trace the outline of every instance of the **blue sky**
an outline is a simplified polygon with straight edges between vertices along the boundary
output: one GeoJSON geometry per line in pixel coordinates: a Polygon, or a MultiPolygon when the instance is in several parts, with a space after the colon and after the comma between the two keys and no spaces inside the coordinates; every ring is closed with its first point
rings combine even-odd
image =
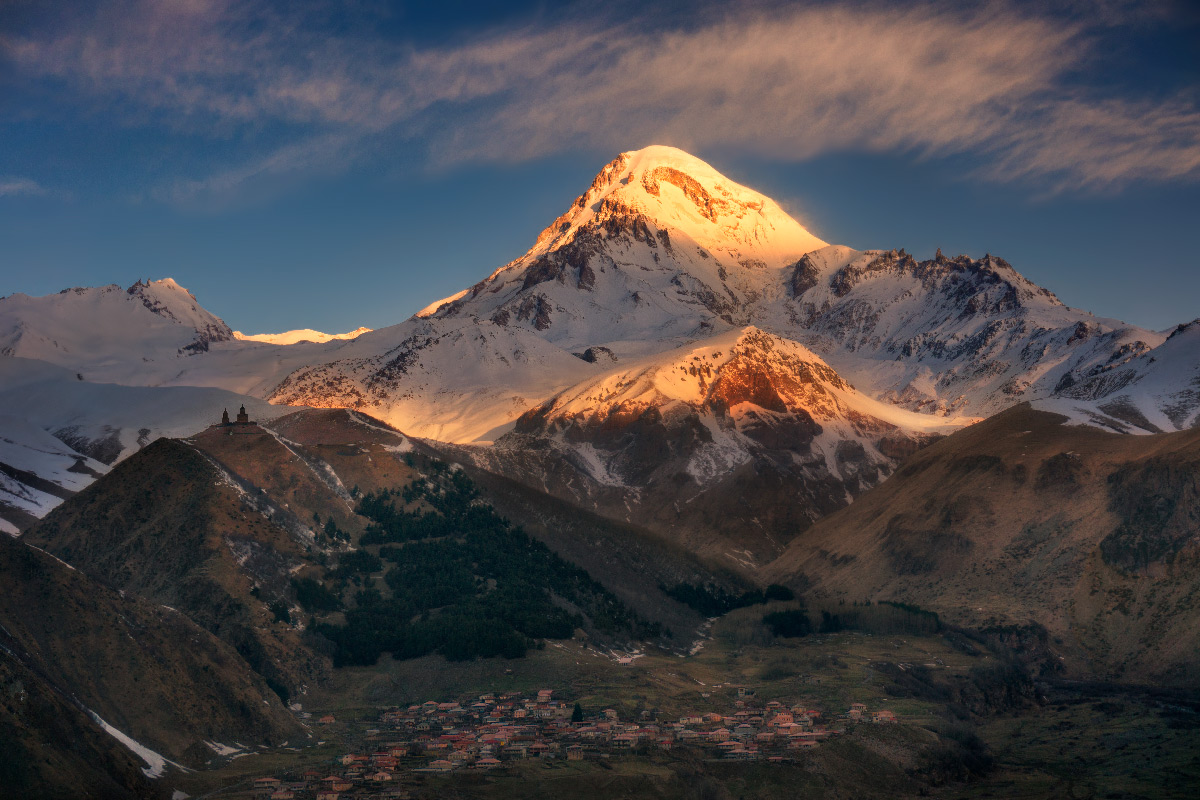
{"type": "Polygon", "coordinates": [[[616,153],[658,142],[686,148],[729,176],[777,199],[822,238],[859,247],[904,247],[917,255],[992,252],[1072,305],[1158,329],[1200,316],[1200,268],[1193,235],[1200,209],[1200,15],[1186,3],[1066,2],[1059,4],[834,3],[608,4],[411,4],[373,2],[248,4],[225,0],[146,0],[56,5],[17,1],[0,5],[0,295],[173,276],[234,327],[252,333],[309,327],[332,331],[396,323],[428,303],[471,284],[523,252],[616,153]]]}

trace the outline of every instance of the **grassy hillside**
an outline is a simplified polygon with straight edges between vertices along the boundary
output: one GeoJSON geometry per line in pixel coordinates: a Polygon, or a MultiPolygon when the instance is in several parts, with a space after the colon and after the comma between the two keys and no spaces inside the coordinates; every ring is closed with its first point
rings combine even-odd
{"type": "Polygon", "coordinates": [[[848,507],[818,522],[762,572],[762,581],[790,582],[827,596],[847,599],[884,598],[914,602],[964,624],[1048,630],[1047,644],[1075,676],[1195,685],[1200,679],[1200,430],[1151,436],[1126,436],[1063,423],[1063,418],[1021,406],[967,428],[913,455],[890,479],[848,507]]]}
{"type": "MultiPolygon", "coordinates": [[[[544,639],[570,637],[578,627],[607,643],[674,635],[662,623],[635,610],[587,573],[496,512],[488,501],[499,493],[481,491],[462,470],[414,448],[401,434],[353,411],[302,411],[277,421],[270,430],[256,426],[213,427],[186,441],[161,440],[135,455],[30,531],[27,538],[113,587],[174,607],[230,644],[285,699],[325,680],[331,666],[373,662],[383,651],[415,658],[435,650],[456,658],[521,655],[544,639]]],[[[702,621],[696,614],[663,596],[651,611],[671,610],[683,638],[702,621]]]]}
{"type": "Polygon", "coordinates": [[[141,771],[145,764],[99,727],[66,696],[41,677],[0,651],[0,766],[0,799],[23,800],[34,797],[49,800],[73,800],[80,797],[128,800],[135,798],[162,798],[161,788],[154,785],[141,771]]]}
{"type": "Polygon", "coordinates": [[[232,648],[190,621],[184,614],[107,588],[47,554],[5,536],[0,543],[0,661],[8,677],[0,682],[0,705],[12,724],[5,726],[11,751],[6,749],[4,761],[14,783],[0,781],[4,786],[37,785],[23,796],[48,796],[68,785],[67,777],[74,774],[92,796],[146,795],[139,770],[128,771],[127,761],[146,766],[87,716],[88,709],[134,739],[174,761],[191,766],[202,766],[213,753],[203,742],[247,740],[277,743],[305,738],[306,731],[232,648]],[[90,769],[79,769],[79,760],[89,763],[90,769]]]}
{"type": "Polygon", "coordinates": [[[327,670],[327,662],[301,645],[299,631],[275,620],[268,603],[289,593],[291,569],[305,563],[306,545],[297,529],[289,525],[286,509],[276,509],[223,473],[213,461],[193,447],[180,441],[161,439],[118,465],[115,469],[50,514],[23,537],[109,586],[176,609],[233,647],[244,660],[282,695],[298,692],[303,685],[317,681],[327,670]],[[280,525],[267,518],[268,514],[281,517],[280,525]]]}

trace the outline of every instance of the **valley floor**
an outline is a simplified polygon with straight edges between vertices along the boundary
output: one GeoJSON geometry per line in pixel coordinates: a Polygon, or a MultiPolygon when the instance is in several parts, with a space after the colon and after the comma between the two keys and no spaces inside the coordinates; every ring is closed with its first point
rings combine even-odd
{"type": "Polygon", "coordinates": [[[619,653],[601,653],[577,641],[553,643],[521,660],[488,659],[454,664],[435,657],[398,662],[385,657],[375,667],[338,669],[331,686],[300,698],[313,729],[313,745],[214,757],[210,769],[162,779],[192,797],[269,797],[273,792],[253,785],[256,778],[277,777],[285,785],[310,772],[312,790],[294,792],[295,800],[316,796],[317,776],[344,775],[343,755],[375,753],[405,736],[386,711],[429,701],[472,703],[482,694],[518,693],[530,698],[547,687],[570,709],[577,701],[592,724],[610,709],[621,722],[668,727],[682,718],[735,712],[739,699],[752,714],[761,714],[773,701],[823,710],[818,726],[837,732],[814,747],[788,753],[780,760],[729,761],[707,743],[675,742],[669,750],[646,742],[627,752],[610,745],[587,746],[583,760],[568,760],[565,747],[553,756],[519,759],[497,750],[500,763],[491,769],[462,767],[446,773],[429,771],[436,753],[399,758],[392,781],[354,784],[339,797],[483,798],[538,797],[774,798],[781,797],[1047,797],[1080,798],[1191,797],[1200,780],[1200,704],[1192,694],[1046,680],[1024,693],[1005,683],[1003,659],[952,634],[889,636],[849,632],[774,640],[757,621],[761,607],[732,613],[714,624],[712,636],[693,657],[647,652],[622,665],[619,653]],[[854,703],[895,712],[898,725],[855,723],[847,715],[854,703]],[[334,722],[317,724],[327,714],[334,722]]]}

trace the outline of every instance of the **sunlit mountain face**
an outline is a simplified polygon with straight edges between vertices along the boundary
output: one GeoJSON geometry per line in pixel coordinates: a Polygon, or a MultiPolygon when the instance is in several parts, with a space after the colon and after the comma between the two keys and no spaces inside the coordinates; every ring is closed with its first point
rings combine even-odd
{"type": "Polygon", "coordinates": [[[1189,234],[1198,208],[1193,11],[1168,4],[979,8],[921,2],[900,7],[815,4],[406,8],[374,5],[104,2],[73,8],[0,7],[0,83],[22,108],[0,124],[0,752],[0,797],[173,798],[225,795],[286,800],[465,797],[1187,797],[1194,795],[1200,675],[1200,347],[1189,234]]]}

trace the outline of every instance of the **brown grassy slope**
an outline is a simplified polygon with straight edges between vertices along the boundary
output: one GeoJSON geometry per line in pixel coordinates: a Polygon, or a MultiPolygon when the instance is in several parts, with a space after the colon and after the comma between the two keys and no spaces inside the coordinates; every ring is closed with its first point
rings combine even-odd
{"type": "Polygon", "coordinates": [[[145,764],[99,727],[80,709],[36,674],[0,651],[0,800],[103,798],[161,798],[161,788],[152,784],[140,771],[145,764]]]}
{"type": "Polygon", "coordinates": [[[500,447],[436,444],[447,457],[502,476],[616,522],[645,529],[706,561],[748,574],[777,556],[790,539],[810,527],[814,520],[845,505],[847,486],[828,476],[813,476],[811,470],[795,463],[793,453],[806,451],[810,439],[781,436],[766,450],[702,487],[686,470],[698,444],[710,434],[697,419],[671,427],[663,425],[661,415],[649,414],[649,422],[614,432],[614,439],[630,443],[621,458],[645,466],[644,482],[628,486],[603,484],[593,478],[571,450],[564,450],[544,436],[511,433],[500,447]]]}
{"type": "Polygon", "coordinates": [[[890,479],[849,506],[819,522],[762,571],[762,580],[809,585],[811,591],[848,599],[901,599],[937,610],[950,619],[971,624],[1021,624],[1034,621],[1048,628],[1068,665],[1075,673],[1128,680],[1161,680],[1185,685],[1200,680],[1200,430],[1152,436],[1129,436],[1062,424],[1062,417],[1020,406],[950,436],[911,457],[890,479]]]}
{"type": "Polygon", "coordinates": [[[117,728],[172,759],[197,765],[211,755],[202,740],[273,742],[304,735],[304,731],[269,688],[230,647],[179,613],[109,589],[44,553],[6,537],[0,541],[0,581],[6,589],[0,596],[0,640],[11,656],[66,694],[79,700],[117,728]]]}
{"type": "Polygon", "coordinates": [[[404,486],[416,476],[416,472],[404,462],[401,451],[407,448],[405,437],[384,423],[359,412],[337,409],[333,410],[307,410],[291,414],[271,422],[270,427],[283,437],[299,446],[300,451],[309,458],[328,464],[346,489],[358,488],[363,493],[404,486]]]}
{"type": "Polygon", "coordinates": [[[327,662],[301,646],[297,630],[273,620],[265,604],[289,592],[290,570],[304,561],[304,544],[252,507],[255,497],[242,497],[209,458],[183,441],[160,439],[117,466],[113,471],[64,504],[25,534],[26,540],[54,554],[107,585],[180,610],[201,626],[233,646],[256,672],[293,692],[327,674],[327,662]]]}
{"type": "Polygon", "coordinates": [[[259,428],[259,434],[230,434],[230,429],[212,428],[193,437],[191,441],[230,472],[267,495],[284,516],[293,516],[298,523],[312,527],[314,512],[324,521],[332,518],[340,529],[358,534],[366,522],[354,514],[350,490],[357,486],[362,492],[405,484],[416,474],[387,447],[397,447],[404,438],[385,429],[383,424],[352,412],[334,409],[300,411],[270,422],[268,426],[279,438],[259,428]],[[370,422],[359,423],[359,417],[370,422]]]}

